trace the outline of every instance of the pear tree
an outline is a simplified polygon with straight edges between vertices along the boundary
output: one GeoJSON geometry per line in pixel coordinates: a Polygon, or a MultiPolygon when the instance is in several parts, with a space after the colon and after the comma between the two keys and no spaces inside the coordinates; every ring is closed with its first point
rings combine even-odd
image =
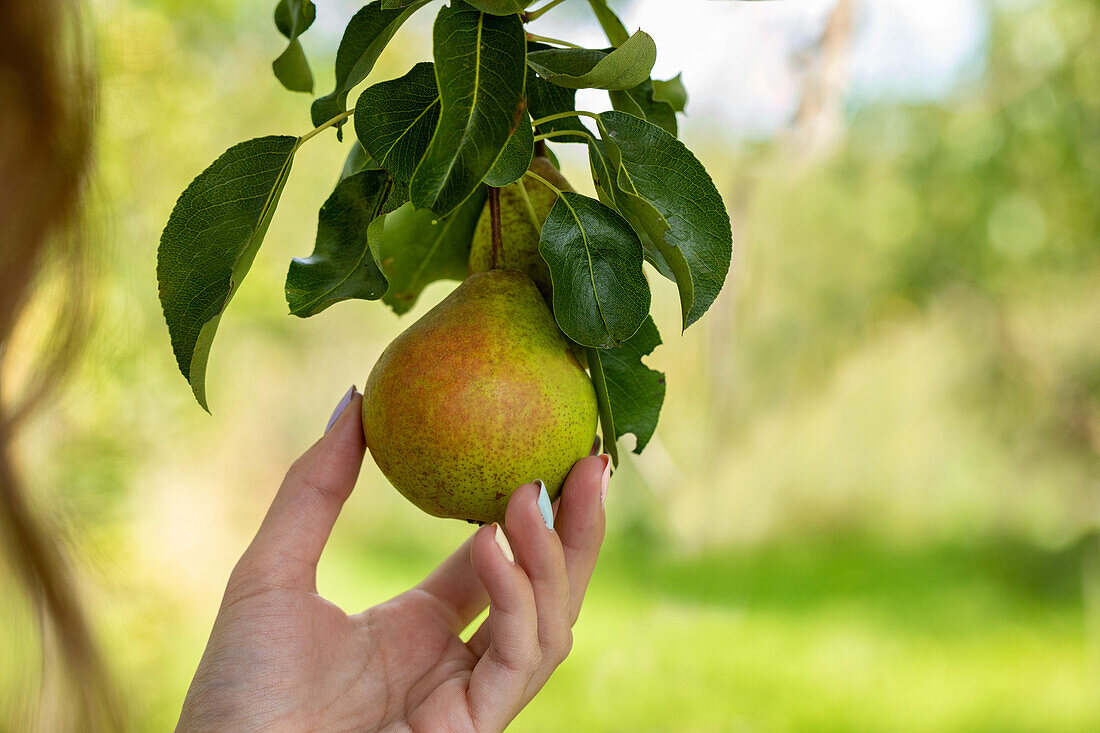
{"type": "MultiPolygon", "coordinates": [[[[479,402],[489,424],[527,436],[525,421],[543,396],[552,413],[577,405],[544,440],[503,473],[501,486],[538,469],[559,486],[570,463],[585,454],[598,425],[605,448],[618,465],[618,438],[632,432],[638,454],[652,438],[665,395],[665,377],[643,361],[662,341],[650,314],[651,291],[642,263],[673,283],[679,295],[683,330],[698,322],[719,294],[732,262],[732,230],[726,207],[704,166],[678,138],[678,118],[688,98],[680,78],[652,79],[657,47],[645,31],[629,33],[605,0],[586,0],[609,42],[600,49],[530,33],[528,24],[561,5],[563,0],[486,0],[450,0],[434,17],[432,55],[393,80],[375,80],[371,73],[383,49],[406,20],[429,5],[429,0],[371,0],[350,17],[335,56],[335,87],[310,103],[311,130],[303,134],[262,136],[233,145],[192,181],[178,198],[161,235],[156,269],[160,297],[176,361],[200,406],[209,410],[204,377],[220,319],[259,251],[300,147],[314,139],[354,137],[338,181],[319,211],[313,253],[290,261],[284,295],[291,314],[304,319],[348,299],[380,300],[399,315],[411,309],[426,284],[440,280],[463,281],[454,292],[386,350],[367,383],[364,412],[368,447],[393,484],[429,513],[490,522],[500,502],[438,506],[405,490],[411,479],[386,468],[396,397],[371,387],[395,378],[394,353],[417,354],[408,337],[444,339],[419,325],[435,317],[449,334],[491,332],[507,349],[550,352],[536,382],[517,383],[506,370],[479,371],[481,364],[450,381],[437,368],[418,382],[419,401],[400,404],[426,426],[455,418],[437,405],[456,398],[445,385],[482,378],[479,402]],[[554,146],[580,145],[587,155],[596,198],[577,193],[557,169],[554,146]],[[576,89],[606,90],[611,110],[598,112],[576,108],[576,89]]],[[[316,18],[312,0],[279,0],[273,17],[288,46],[271,65],[278,80],[289,91],[313,94],[313,75],[301,40],[316,18]]],[[[451,480],[487,462],[456,442],[437,468],[451,480]]],[[[456,354],[445,369],[464,369],[468,355],[456,354]]],[[[472,475],[470,482],[493,483],[488,476],[472,475]]],[[[436,424],[437,434],[457,428],[436,424]]]]}

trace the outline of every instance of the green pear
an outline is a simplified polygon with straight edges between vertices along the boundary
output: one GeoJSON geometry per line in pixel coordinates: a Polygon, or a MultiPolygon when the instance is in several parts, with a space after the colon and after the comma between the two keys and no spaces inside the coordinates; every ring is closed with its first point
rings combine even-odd
{"type": "MultiPolygon", "coordinates": [[[[502,250],[502,261],[497,264],[502,268],[518,270],[527,274],[535,283],[548,302],[551,298],[551,280],[549,270],[538,249],[542,226],[557,199],[557,194],[543,183],[529,176],[500,189],[500,207],[502,250]]],[[[477,223],[470,251],[469,274],[488,271],[492,265],[492,242],[490,208],[486,203],[477,223]]],[[[533,159],[529,170],[545,179],[560,190],[573,191],[572,187],[548,158],[539,156],[533,159]]]]}
{"type": "Polygon", "coordinates": [[[530,278],[518,271],[496,269],[469,277],[446,298],[395,339],[378,358],[364,389],[363,422],[367,446],[381,471],[406,498],[429,514],[481,522],[502,521],[509,496],[521,485],[541,478],[552,499],[556,498],[573,464],[588,454],[596,434],[597,406],[594,387],[558,329],[551,311],[530,278]]]}

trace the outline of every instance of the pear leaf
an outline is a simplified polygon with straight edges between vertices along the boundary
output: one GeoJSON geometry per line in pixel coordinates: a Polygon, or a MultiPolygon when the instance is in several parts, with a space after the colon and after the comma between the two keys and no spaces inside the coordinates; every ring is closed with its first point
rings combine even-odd
{"type": "Polygon", "coordinates": [[[420,62],[402,77],[372,85],[361,94],[356,104],[354,122],[357,137],[367,153],[398,180],[409,181],[429,144],[439,118],[440,101],[432,62],[420,62]]]}
{"type": "Polygon", "coordinates": [[[586,347],[585,352],[589,373],[596,393],[599,418],[602,436],[603,450],[607,452],[611,459],[613,465],[617,468],[619,460],[616,434],[608,387],[601,360],[602,349],[586,347]]]}
{"type": "MultiPolygon", "coordinates": [[[[507,15],[521,12],[528,6],[532,4],[535,0],[470,0],[470,4],[478,9],[491,14],[500,15],[507,15]]],[[[394,8],[408,6],[412,0],[383,0],[383,8],[394,8]]]]}
{"type": "Polygon", "coordinates": [[[640,241],[628,222],[611,208],[596,200],[573,192],[561,192],[542,227],[539,250],[550,271],[553,288],[553,310],[559,326],[568,337],[583,346],[616,347],[636,332],[648,314],[651,300],[650,288],[642,270],[643,253],[640,241]]]}
{"type": "Polygon", "coordinates": [[[479,11],[461,0],[456,0],[439,11],[433,31],[433,51],[437,84],[441,97],[440,119],[428,148],[410,181],[410,197],[415,207],[431,209],[440,217],[447,216],[472,194],[492,168],[523,115],[526,41],[521,19],[516,15],[498,16],[479,11]]]}
{"type": "Polygon", "coordinates": [[[474,7],[489,14],[498,15],[509,15],[523,12],[527,6],[532,4],[535,0],[466,0],[474,7]]]}
{"type": "Polygon", "coordinates": [[[658,80],[652,80],[653,91],[653,99],[657,102],[664,102],[669,104],[675,112],[684,113],[688,99],[688,95],[682,81],[682,73],[666,81],[658,80]]]}
{"type": "Polygon", "coordinates": [[[596,389],[601,411],[601,421],[604,426],[604,443],[609,447],[625,434],[632,433],[636,436],[635,453],[641,454],[655,431],[666,392],[665,375],[644,365],[641,359],[650,354],[662,341],[653,319],[647,317],[638,331],[618,348],[606,349],[589,349],[588,360],[594,383],[601,385],[596,389]],[[604,422],[603,413],[608,412],[608,418],[604,422]]]}
{"type": "Polygon", "coordinates": [[[462,280],[467,276],[470,247],[477,221],[486,200],[485,188],[481,187],[450,215],[442,220],[429,210],[413,208],[411,204],[403,206],[387,217],[386,227],[378,254],[380,266],[390,285],[382,300],[400,316],[412,308],[425,286],[437,280],[462,280]]]}
{"type": "MultiPolygon", "coordinates": [[[[537,119],[575,110],[575,90],[551,84],[538,76],[530,67],[528,70],[526,91],[528,107],[532,117],[537,119]]],[[[548,134],[562,131],[575,130],[589,132],[576,115],[572,115],[539,124],[537,130],[539,134],[548,134]]],[[[570,142],[585,143],[588,139],[581,135],[557,135],[551,138],[555,142],[570,142]]],[[[529,44],[530,49],[535,44],[529,44]]]]}
{"type": "Polygon", "coordinates": [[[286,278],[285,295],[291,314],[304,318],[317,314],[335,303],[352,298],[376,301],[386,292],[388,284],[371,253],[372,223],[380,217],[393,185],[389,172],[382,170],[365,170],[341,180],[319,211],[315,249],[308,258],[293,258],[286,278]]]}
{"type": "Polygon", "coordinates": [[[656,48],[652,38],[643,31],[637,31],[620,46],[608,52],[590,49],[550,49],[533,51],[528,54],[527,63],[543,78],[556,85],[572,88],[629,89],[648,79],[656,58],[656,48]]]}
{"type": "Polygon", "coordinates": [[[627,113],[648,121],[660,127],[675,137],[678,133],[678,127],[675,110],[668,102],[656,99],[654,82],[648,79],[639,85],[628,90],[613,90],[608,93],[614,109],[627,113]]]}
{"type": "Polygon", "coordinates": [[[593,183],[600,201],[616,209],[630,224],[640,238],[645,258],[664,276],[677,284],[681,303],[692,302],[694,295],[693,282],[689,266],[681,251],[664,241],[663,232],[667,230],[667,224],[656,209],[641,199],[629,196],[619,186],[615,168],[601,140],[588,141],[589,154],[593,183]],[[650,237],[649,231],[662,234],[655,239],[650,237]]]}
{"type": "Polygon", "coordinates": [[[605,0],[588,0],[590,6],[609,41],[612,45],[618,47],[626,41],[629,35],[624,25],[605,0]]]}
{"type": "MultiPolygon", "coordinates": [[[[353,16],[346,27],[337,51],[335,62],[335,87],[332,92],[315,100],[311,107],[311,118],[315,126],[319,126],[336,116],[346,111],[347,97],[352,88],[364,80],[373,68],[382,50],[400,27],[416,11],[430,0],[417,0],[404,6],[390,9],[384,8],[381,0],[374,0],[363,7],[353,16]]],[[[336,125],[337,137],[342,140],[342,122],[336,125]]]]}
{"type": "Polygon", "coordinates": [[[632,115],[611,111],[600,114],[597,122],[615,180],[604,184],[614,186],[619,211],[645,232],[652,247],[646,251],[664,275],[673,275],[680,292],[683,323],[685,329],[699,319],[711,305],[723,286],[732,259],[732,229],[726,208],[713,182],[700,162],[681,142],[660,127],[632,115]]]}
{"type": "Polygon", "coordinates": [[[340,175],[339,179],[342,180],[354,174],[364,170],[378,170],[380,167],[376,161],[368,154],[360,143],[356,139],[353,143],[345,159],[340,175]]]}
{"type": "Polygon", "coordinates": [[[520,179],[527,170],[533,158],[534,144],[534,134],[529,114],[525,112],[518,125],[512,134],[493,167],[485,177],[484,181],[488,186],[501,187],[520,179]]]}
{"type": "Polygon", "coordinates": [[[226,151],[188,185],[176,203],[161,236],[157,257],[157,274],[161,304],[180,371],[189,382],[198,403],[209,412],[205,389],[205,376],[210,349],[223,312],[248,271],[263,240],[290,170],[299,139],[291,136],[268,136],[239,143],[226,151]]]}
{"type": "Polygon", "coordinates": [[[274,12],[274,22],[280,33],[288,39],[288,46],[272,63],[273,73],[287,90],[309,93],[313,93],[313,77],[308,62],[298,37],[313,24],[316,16],[316,9],[312,0],[279,0],[274,12]]]}

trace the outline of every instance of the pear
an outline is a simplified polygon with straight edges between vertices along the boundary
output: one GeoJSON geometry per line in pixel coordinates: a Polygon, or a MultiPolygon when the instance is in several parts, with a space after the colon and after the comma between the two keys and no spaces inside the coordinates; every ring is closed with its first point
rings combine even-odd
{"type": "Polygon", "coordinates": [[[367,446],[381,471],[406,498],[431,515],[481,522],[502,521],[509,496],[518,486],[541,478],[553,500],[574,463],[588,454],[596,432],[597,406],[593,385],[559,330],[551,311],[530,278],[519,271],[497,269],[470,276],[440,303],[397,337],[382,353],[367,380],[363,399],[363,423],[367,446]]]}
{"type": "MultiPolygon", "coordinates": [[[[551,280],[549,270],[538,249],[541,229],[558,195],[544,184],[529,176],[525,176],[519,180],[500,189],[500,208],[503,261],[498,263],[500,267],[524,272],[532,279],[548,302],[551,298],[551,280]]],[[[490,210],[487,203],[480,214],[472,242],[469,261],[469,274],[488,271],[492,264],[492,246],[490,210]]],[[[560,190],[573,191],[572,187],[548,158],[537,155],[532,161],[529,170],[545,179],[560,190]]]]}

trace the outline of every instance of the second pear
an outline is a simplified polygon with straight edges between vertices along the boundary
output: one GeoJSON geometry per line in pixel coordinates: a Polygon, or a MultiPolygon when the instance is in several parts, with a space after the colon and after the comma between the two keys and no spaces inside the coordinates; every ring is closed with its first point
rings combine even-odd
{"type": "MultiPolygon", "coordinates": [[[[539,253],[539,244],[541,228],[557,199],[557,193],[533,177],[525,176],[519,180],[500,189],[500,206],[502,253],[503,262],[499,263],[502,268],[524,272],[533,280],[545,299],[550,302],[552,289],[549,269],[539,253]]],[[[469,275],[491,270],[492,252],[490,205],[486,204],[477,223],[472,242],[469,263],[469,275]]],[[[538,156],[533,159],[529,170],[563,191],[574,191],[549,158],[538,156]]]]}

